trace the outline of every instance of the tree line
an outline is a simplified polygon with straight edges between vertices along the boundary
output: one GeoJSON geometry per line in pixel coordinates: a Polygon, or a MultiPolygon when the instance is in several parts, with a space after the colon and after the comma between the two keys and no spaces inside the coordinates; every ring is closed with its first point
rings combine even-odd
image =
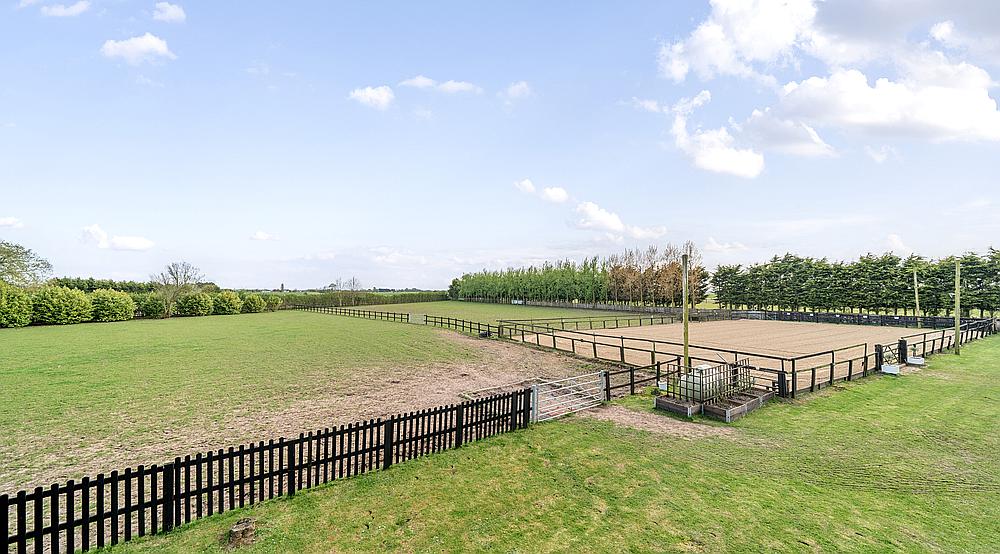
{"type": "Polygon", "coordinates": [[[890,313],[915,314],[914,274],[920,303],[921,315],[951,315],[953,310],[954,279],[956,259],[961,263],[961,288],[963,315],[967,316],[973,311],[992,316],[1000,306],[1000,251],[990,248],[986,254],[971,253],[934,260],[916,254],[903,258],[893,254],[867,254],[854,261],[843,262],[786,254],[764,263],[748,265],[721,265],[712,275],[711,284],[716,300],[722,307],[734,309],[767,309],[890,313]]]}
{"type": "Polygon", "coordinates": [[[469,273],[453,280],[449,292],[449,297],[467,299],[484,299],[504,302],[514,300],[554,301],[665,306],[680,306],[682,302],[682,254],[689,254],[689,284],[691,305],[695,305],[707,296],[710,273],[703,267],[701,255],[691,241],[679,247],[670,244],[639,249],[626,249],[622,252],[603,257],[594,256],[579,262],[567,260],[527,267],[469,273]]]}

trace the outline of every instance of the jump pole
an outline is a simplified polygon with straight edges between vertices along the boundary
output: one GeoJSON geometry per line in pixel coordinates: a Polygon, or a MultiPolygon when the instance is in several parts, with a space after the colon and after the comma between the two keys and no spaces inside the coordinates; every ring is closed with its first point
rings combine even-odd
{"type": "Polygon", "coordinates": [[[688,300],[689,294],[689,266],[689,254],[682,254],[682,296],[683,308],[682,312],[683,326],[683,346],[684,368],[690,368],[689,347],[689,304],[688,300]]]}

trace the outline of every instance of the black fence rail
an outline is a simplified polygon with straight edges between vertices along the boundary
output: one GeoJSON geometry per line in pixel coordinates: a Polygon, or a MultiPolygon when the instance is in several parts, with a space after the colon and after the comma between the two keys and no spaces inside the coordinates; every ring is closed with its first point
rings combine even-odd
{"type": "Polygon", "coordinates": [[[496,336],[501,336],[502,326],[461,319],[447,317],[427,315],[425,318],[425,324],[427,325],[455,330],[461,332],[475,334],[485,337],[496,336]]]}
{"type": "Polygon", "coordinates": [[[499,320],[500,325],[512,325],[516,324],[537,325],[564,330],[581,330],[610,329],[626,327],[671,324],[678,321],[677,317],[664,315],[632,315],[628,316],[598,316],[567,318],[543,318],[521,319],[499,320]]]}
{"type": "Polygon", "coordinates": [[[299,434],[298,438],[263,441],[177,458],[166,464],[137,467],[25,491],[0,495],[0,552],[73,552],[112,545],[146,535],[165,532],[190,521],[283,496],[330,481],[370,472],[425,455],[453,448],[491,436],[527,427],[531,416],[531,389],[524,389],[456,404],[448,405],[299,434]]]}
{"type": "Polygon", "coordinates": [[[299,310],[313,312],[377,320],[400,322],[406,323],[410,322],[410,313],[405,313],[367,310],[329,306],[290,305],[283,309],[299,310]]]}

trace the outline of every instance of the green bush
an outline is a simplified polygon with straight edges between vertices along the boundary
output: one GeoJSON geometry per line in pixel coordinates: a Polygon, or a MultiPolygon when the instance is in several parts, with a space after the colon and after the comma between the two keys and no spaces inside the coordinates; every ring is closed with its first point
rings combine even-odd
{"type": "Polygon", "coordinates": [[[165,317],[165,304],[160,296],[154,293],[140,293],[131,295],[136,304],[140,313],[142,318],[161,318],[165,317]]]}
{"type": "Polygon", "coordinates": [[[222,291],[216,295],[213,301],[214,307],[213,313],[219,315],[226,315],[237,314],[241,313],[242,303],[238,294],[233,291],[222,291]]]}
{"type": "Polygon", "coordinates": [[[283,304],[283,300],[281,296],[274,294],[268,294],[263,297],[265,301],[266,305],[266,309],[269,311],[275,311],[283,304]]]}
{"type": "Polygon", "coordinates": [[[92,313],[93,321],[103,322],[120,321],[130,320],[134,317],[136,309],[136,304],[132,299],[128,293],[107,289],[97,289],[91,293],[90,298],[93,310],[92,313]]]}
{"type": "Polygon", "coordinates": [[[242,299],[243,303],[242,308],[242,313],[256,313],[263,312],[266,307],[266,301],[258,294],[253,293],[245,295],[242,299]]]}
{"type": "Polygon", "coordinates": [[[31,321],[32,311],[32,304],[30,296],[21,289],[0,281],[0,328],[5,327],[20,327],[28,325],[31,321]]]}
{"type": "Polygon", "coordinates": [[[213,313],[213,299],[208,293],[196,293],[180,297],[176,305],[175,314],[182,316],[205,316],[213,313]]]}
{"type": "Polygon", "coordinates": [[[32,303],[33,307],[32,322],[39,324],[70,324],[83,322],[91,320],[92,308],[90,300],[83,291],[62,287],[46,286],[35,291],[32,295],[32,303]]]}

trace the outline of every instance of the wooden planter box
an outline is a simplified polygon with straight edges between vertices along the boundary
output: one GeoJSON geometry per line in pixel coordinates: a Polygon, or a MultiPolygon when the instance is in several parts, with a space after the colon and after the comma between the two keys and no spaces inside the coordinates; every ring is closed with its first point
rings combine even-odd
{"type": "Polygon", "coordinates": [[[693,415],[702,413],[703,408],[703,404],[689,401],[685,401],[669,398],[665,396],[657,396],[654,400],[654,408],[661,409],[682,415],[686,417],[693,417],[693,415]]]}

